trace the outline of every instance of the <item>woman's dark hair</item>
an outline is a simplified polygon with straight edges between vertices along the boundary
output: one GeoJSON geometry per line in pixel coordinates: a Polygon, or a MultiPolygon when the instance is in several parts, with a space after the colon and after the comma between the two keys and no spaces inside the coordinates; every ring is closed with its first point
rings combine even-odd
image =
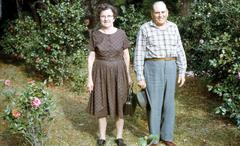
{"type": "Polygon", "coordinates": [[[100,13],[105,10],[109,10],[108,9],[112,10],[113,14],[113,17],[116,18],[118,14],[118,12],[116,8],[116,7],[113,6],[109,4],[105,3],[98,5],[96,13],[96,16],[99,21],[100,17],[100,13]]]}

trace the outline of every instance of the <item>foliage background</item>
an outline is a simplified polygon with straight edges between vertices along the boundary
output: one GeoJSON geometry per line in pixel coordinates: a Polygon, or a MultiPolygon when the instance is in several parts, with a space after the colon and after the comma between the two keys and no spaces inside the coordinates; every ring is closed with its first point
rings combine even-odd
{"type": "MultiPolygon", "coordinates": [[[[195,0],[188,15],[183,17],[175,16],[172,20],[178,24],[186,52],[188,61],[188,69],[194,71],[197,75],[206,77],[208,81],[208,90],[212,92],[215,98],[219,96],[220,102],[212,101],[218,103],[207,110],[211,111],[214,107],[219,106],[216,110],[216,113],[231,119],[236,125],[240,125],[240,117],[239,113],[240,107],[240,92],[239,87],[240,57],[240,37],[239,32],[240,3],[236,0],[215,0],[199,1],[195,0]]],[[[17,61],[23,60],[31,70],[33,69],[39,75],[43,75],[41,78],[57,84],[72,81],[72,90],[78,92],[82,89],[86,79],[86,57],[88,52],[85,48],[86,41],[83,35],[86,29],[82,22],[85,10],[80,2],[76,0],[67,1],[59,0],[57,4],[52,4],[47,0],[46,7],[38,11],[39,17],[41,17],[41,23],[35,21],[30,17],[22,17],[12,22],[10,22],[1,41],[1,45],[5,53],[9,54],[17,61]]],[[[139,6],[120,7],[120,16],[117,21],[117,25],[126,31],[132,44],[131,53],[133,52],[137,32],[140,25],[150,19],[149,15],[146,11],[147,6],[142,7],[146,1],[139,6]]],[[[207,137],[208,129],[201,129],[203,134],[207,133],[205,137],[207,137]]],[[[195,109],[193,103],[189,103],[191,110],[195,109]]],[[[196,120],[199,115],[192,114],[196,120]]],[[[186,115],[180,113],[180,119],[186,115]]],[[[202,109],[205,106],[199,105],[202,109]]],[[[189,128],[186,123],[185,128],[189,128]]],[[[214,115],[211,120],[215,119],[214,115]]],[[[213,135],[217,130],[212,132],[213,135]]],[[[187,87],[191,90],[191,86],[187,87]]],[[[181,125],[181,121],[178,126],[181,125]]]]}
{"type": "Polygon", "coordinates": [[[210,0],[207,2],[202,1],[192,5],[191,12],[187,17],[178,17],[178,22],[186,51],[188,60],[188,68],[196,73],[196,74],[205,76],[211,81],[208,87],[211,92],[222,98],[222,103],[216,110],[217,113],[230,118],[240,127],[240,81],[238,75],[240,71],[240,32],[240,3],[236,0],[222,0],[218,1],[214,0],[210,0]]]}
{"type": "Polygon", "coordinates": [[[86,30],[86,26],[83,24],[84,10],[81,5],[80,1],[61,1],[54,5],[47,0],[44,5],[44,9],[37,10],[40,18],[40,23],[34,21],[30,16],[24,16],[9,23],[9,27],[6,28],[4,38],[1,42],[2,47],[4,52],[19,60],[20,59],[24,60],[28,67],[28,68],[32,69],[40,74],[50,82],[61,83],[66,79],[72,77],[75,73],[70,72],[70,68],[77,62],[77,67],[82,67],[85,62],[84,62],[87,50],[84,42],[86,41],[83,35],[86,30]]]}

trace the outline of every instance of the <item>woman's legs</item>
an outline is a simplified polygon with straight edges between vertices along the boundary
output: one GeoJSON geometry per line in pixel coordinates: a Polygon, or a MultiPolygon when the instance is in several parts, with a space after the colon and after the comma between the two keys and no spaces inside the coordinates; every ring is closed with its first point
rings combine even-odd
{"type": "Polygon", "coordinates": [[[123,133],[124,119],[122,118],[117,117],[116,120],[116,125],[117,133],[115,142],[117,145],[118,146],[126,146],[126,145],[123,140],[122,137],[123,133]]]}
{"type": "Polygon", "coordinates": [[[106,138],[106,132],[107,122],[106,117],[101,118],[97,119],[99,120],[99,133],[100,131],[99,139],[101,139],[105,140],[106,138]]]}
{"type": "MultiPolygon", "coordinates": [[[[106,132],[107,122],[106,117],[102,117],[104,118],[99,118],[99,133],[100,131],[99,139],[101,139],[105,140],[106,138],[106,132]]],[[[124,119],[117,117],[116,120],[116,125],[117,133],[116,137],[117,139],[122,138],[123,130],[124,123],[124,119]]]]}
{"type": "MultiPolygon", "coordinates": [[[[97,142],[97,145],[102,146],[104,145],[106,137],[106,133],[107,121],[106,117],[101,118],[97,119],[99,120],[99,134],[100,132],[99,138],[97,142]]],[[[118,146],[125,146],[127,145],[123,142],[122,135],[123,133],[124,119],[117,117],[116,120],[116,126],[117,132],[116,139],[115,143],[116,142],[118,146]]]]}
{"type": "Polygon", "coordinates": [[[117,133],[116,138],[118,139],[122,139],[123,129],[124,123],[124,119],[117,117],[116,120],[116,125],[117,133]]]}

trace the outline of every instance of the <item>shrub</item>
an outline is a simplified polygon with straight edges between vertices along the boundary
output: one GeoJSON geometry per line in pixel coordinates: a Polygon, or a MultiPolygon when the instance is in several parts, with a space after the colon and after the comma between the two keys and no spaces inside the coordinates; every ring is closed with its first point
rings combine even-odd
{"type": "Polygon", "coordinates": [[[19,56],[25,60],[28,66],[32,68],[36,71],[44,75],[49,81],[53,81],[61,83],[64,79],[68,79],[71,75],[71,72],[69,72],[69,64],[71,64],[73,54],[79,50],[83,52],[86,51],[84,43],[85,42],[83,34],[87,27],[83,24],[82,19],[84,15],[84,11],[79,1],[76,0],[72,1],[61,1],[53,6],[48,0],[44,3],[46,4],[46,8],[38,11],[41,21],[41,23],[34,22],[33,19],[27,16],[22,18],[20,18],[10,24],[8,29],[6,29],[6,34],[3,38],[1,44],[5,52],[6,53],[15,56],[19,56]]]}
{"type": "Polygon", "coordinates": [[[133,54],[136,41],[137,34],[139,30],[140,26],[148,20],[146,16],[145,16],[143,11],[134,7],[134,5],[130,5],[127,9],[125,6],[121,6],[121,14],[118,18],[118,23],[119,27],[125,31],[127,35],[130,42],[131,48],[129,48],[130,52],[131,61],[133,58],[133,54]]]}
{"type": "Polygon", "coordinates": [[[223,98],[223,104],[216,109],[216,113],[226,116],[234,120],[237,125],[240,126],[240,104],[239,100],[240,96],[239,87],[239,79],[236,77],[240,71],[240,37],[239,33],[240,29],[239,25],[240,23],[240,3],[236,0],[220,0],[222,1],[209,0],[209,2],[201,2],[193,4],[191,15],[178,19],[179,26],[182,36],[187,55],[188,63],[189,68],[193,70],[200,75],[206,75],[213,82],[208,86],[209,90],[223,98]]]}
{"type": "Polygon", "coordinates": [[[77,93],[77,94],[81,94],[83,92],[87,90],[85,89],[87,89],[85,85],[86,85],[87,81],[87,70],[85,69],[82,69],[75,71],[73,75],[73,81],[71,83],[71,90],[77,93]]]}
{"type": "Polygon", "coordinates": [[[231,75],[221,83],[219,83],[213,86],[208,86],[209,90],[223,98],[223,104],[220,106],[216,108],[216,114],[221,114],[219,115],[225,116],[230,118],[235,122],[238,127],[240,127],[240,76],[240,71],[237,76],[231,75]]]}
{"type": "Polygon", "coordinates": [[[229,1],[225,0],[219,1],[211,0],[213,3],[200,2],[196,3],[191,7],[192,11],[190,15],[185,17],[180,17],[178,23],[181,34],[186,51],[188,60],[188,68],[195,70],[198,74],[202,74],[203,72],[207,72],[212,69],[209,69],[209,63],[210,65],[209,59],[212,59],[212,54],[207,50],[212,47],[208,45],[208,48],[205,48],[207,43],[216,38],[220,36],[226,31],[231,37],[230,38],[234,43],[235,38],[239,38],[239,26],[236,24],[239,24],[239,10],[240,6],[237,0],[231,0],[229,1]]]}
{"type": "Polygon", "coordinates": [[[70,72],[72,72],[71,81],[71,89],[79,94],[85,91],[86,88],[85,87],[87,80],[87,66],[86,68],[87,63],[85,62],[86,60],[86,53],[82,51],[78,50],[72,57],[72,63],[70,68],[70,72]]]}
{"type": "Polygon", "coordinates": [[[214,84],[212,86],[208,86],[209,90],[223,98],[223,104],[216,109],[216,113],[221,115],[226,116],[234,120],[236,124],[240,127],[240,51],[235,50],[240,43],[240,39],[237,39],[232,42],[231,37],[228,33],[224,33],[224,34],[218,37],[213,39],[208,46],[212,46],[211,52],[214,57],[213,58],[209,60],[212,71],[211,75],[214,84]]]}
{"type": "MultiPolygon", "coordinates": [[[[1,115],[2,118],[4,119],[8,126],[9,131],[13,134],[21,134],[31,145],[36,146],[43,145],[44,138],[46,138],[48,130],[49,122],[53,119],[51,114],[55,108],[54,103],[49,93],[46,89],[44,84],[36,83],[31,81],[27,86],[22,92],[13,94],[10,98],[8,96],[6,107],[1,115]]],[[[1,88],[4,90],[8,88],[13,88],[9,86],[10,87],[1,88]]]]}
{"type": "Polygon", "coordinates": [[[150,135],[146,136],[139,138],[138,142],[139,146],[151,146],[154,142],[158,141],[159,138],[158,135],[150,135]]]}

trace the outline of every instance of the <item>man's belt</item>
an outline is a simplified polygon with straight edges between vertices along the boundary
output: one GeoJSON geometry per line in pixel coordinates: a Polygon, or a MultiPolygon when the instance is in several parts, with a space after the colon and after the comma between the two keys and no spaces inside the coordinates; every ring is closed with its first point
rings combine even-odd
{"type": "Polygon", "coordinates": [[[172,58],[145,58],[145,60],[153,61],[164,60],[165,61],[176,60],[176,58],[174,57],[170,57],[172,58]]]}

